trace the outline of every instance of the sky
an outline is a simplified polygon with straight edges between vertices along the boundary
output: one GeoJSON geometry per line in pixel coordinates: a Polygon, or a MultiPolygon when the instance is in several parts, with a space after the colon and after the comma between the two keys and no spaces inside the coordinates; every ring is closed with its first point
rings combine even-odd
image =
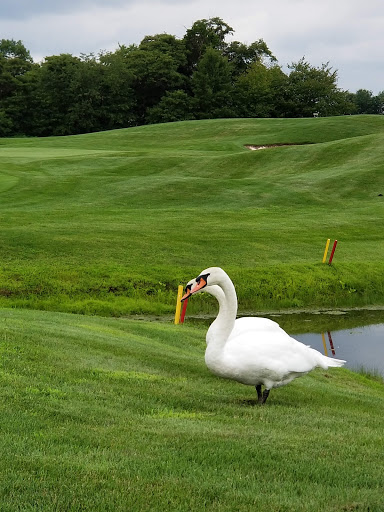
{"type": "Polygon", "coordinates": [[[190,0],[23,0],[0,0],[0,38],[21,40],[30,52],[35,62],[39,62],[48,56],[68,53],[75,55],[113,51],[120,45],[138,44],[147,35],[166,33],[182,38],[195,21],[205,18],[219,17],[234,29],[233,39],[248,44],[261,38],[265,41],[283,69],[287,72],[287,65],[303,58],[315,67],[328,62],[332,69],[338,71],[338,87],[351,92],[361,89],[368,89],[375,95],[384,90],[384,0],[190,0]]]}

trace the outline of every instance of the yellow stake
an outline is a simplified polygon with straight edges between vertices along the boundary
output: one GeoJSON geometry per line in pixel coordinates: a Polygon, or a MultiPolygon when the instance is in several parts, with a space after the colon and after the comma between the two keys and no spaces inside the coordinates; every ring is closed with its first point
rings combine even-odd
{"type": "Polygon", "coordinates": [[[325,250],[323,258],[322,263],[325,263],[326,261],[328,251],[330,242],[330,239],[327,239],[325,250]]]}
{"type": "Polygon", "coordinates": [[[324,352],[325,356],[328,356],[328,354],[325,338],[323,331],[321,334],[322,335],[322,339],[324,348],[324,352]]]}
{"type": "Polygon", "coordinates": [[[177,302],[176,306],[175,319],[174,321],[175,325],[179,324],[181,309],[181,300],[183,293],[183,286],[181,285],[178,286],[177,302]]]}

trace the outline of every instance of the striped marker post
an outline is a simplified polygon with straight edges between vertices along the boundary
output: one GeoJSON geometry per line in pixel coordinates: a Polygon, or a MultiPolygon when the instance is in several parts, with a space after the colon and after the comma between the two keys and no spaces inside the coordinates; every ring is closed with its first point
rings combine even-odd
{"type": "Polygon", "coordinates": [[[178,289],[177,299],[176,308],[175,317],[174,321],[175,325],[178,325],[180,320],[181,302],[181,300],[183,293],[183,286],[179,284],[178,289]]]}

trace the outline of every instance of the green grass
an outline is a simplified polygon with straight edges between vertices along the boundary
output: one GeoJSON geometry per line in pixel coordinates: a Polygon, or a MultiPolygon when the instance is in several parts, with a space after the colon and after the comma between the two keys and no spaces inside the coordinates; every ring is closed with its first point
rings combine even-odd
{"type": "Polygon", "coordinates": [[[166,323],[90,317],[38,311],[3,310],[0,321],[0,380],[2,399],[0,405],[0,509],[5,512],[24,511],[166,511],[188,512],[205,510],[220,511],[297,512],[382,511],[384,507],[382,488],[384,473],[382,461],[384,388],[380,380],[341,369],[313,372],[283,388],[272,391],[266,407],[255,406],[255,392],[253,388],[216,378],[205,367],[203,356],[205,346],[204,329],[194,326],[174,326],[166,323]]]}
{"type": "MultiPolygon", "coordinates": [[[[234,119],[173,123],[69,137],[0,139],[0,306],[30,308],[117,316],[142,313],[171,314],[174,308],[176,288],[208,266],[221,266],[228,271],[236,284],[241,308],[259,310],[384,304],[384,200],[379,194],[384,192],[384,116],[346,116],[335,118],[309,119],[234,119]],[[339,240],[333,268],[321,264],[326,238],[339,240]],[[244,144],[291,143],[311,143],[252,152],[244,148],[244,144]]],[[[199,312],[205,304],[198,298],[190,308],[199,312]]]]}

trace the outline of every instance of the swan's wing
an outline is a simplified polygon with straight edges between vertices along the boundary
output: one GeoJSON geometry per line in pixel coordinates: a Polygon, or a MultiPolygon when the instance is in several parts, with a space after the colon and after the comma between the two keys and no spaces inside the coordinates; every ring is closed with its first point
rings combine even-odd
{"type": "Polygon", "coordinates": [[[319,352],[290,337],[286,332],[279,328],[279,331],[275,330],[253,331],[252,330],[244,331],[240,334],[229,339],[224,350],[225,356],[236,360],[238,365],[244,365],[270,369],[284,374],[292,372],[301,373],[305,373],[318,366],[326,367],[323,360],[325,357],[319,352]]]}
{"type": "Polygon", "coordinates": [[[278,323],[272,320],[266,318],[260,317],[242,317],[237,319],[236,319],[234,327],[229,337],[236,337],[244,334],[250,331],[257,331],[255,332],[264,331],[280,331],[284,332],[280,327],[278,323]]]}

